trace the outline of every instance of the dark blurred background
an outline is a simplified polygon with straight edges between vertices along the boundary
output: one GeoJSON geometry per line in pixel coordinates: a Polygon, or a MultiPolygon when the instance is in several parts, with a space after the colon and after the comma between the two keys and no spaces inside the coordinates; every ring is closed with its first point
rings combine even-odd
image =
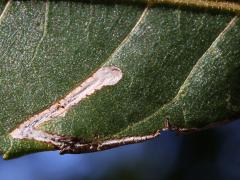
{"type": "Polygon", "coordinates": [[[212,129],[206,130],[201,132],[182,135],[172,132],[163,132],[158,138],[139,144],[125,146],[101,152],[95,153],[75,155],[65,155],[61,156],[56,152],[50,152],[38,153],[30,155],[13,160],[5,161],[0,159],[0,179],[5,180],[77,180],[81,179],[86,180],[97,179],[108,180],[161,180],[192,180],[220,179],[227,180],[240,180],[240,120],[212,129]]]}

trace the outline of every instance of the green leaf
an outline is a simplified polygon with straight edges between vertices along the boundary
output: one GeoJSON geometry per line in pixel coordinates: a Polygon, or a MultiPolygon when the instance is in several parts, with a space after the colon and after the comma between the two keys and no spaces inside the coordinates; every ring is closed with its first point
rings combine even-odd
{"type": "Polygon", "coordinates": [[[62,153],[76,153],[96,151],[107,149],[125,144],[140,142],[157,136],[161,130],[188,130],[206,127],[219,122],[239,117],[240,107],[240,23],[238,15],[240,4],[236,1],[201,1],[193,0],[189,7],[184,0],[177,2],[165,0],[151,1],[147,3],[143,1],[116,1],[112,2],[98,1],[83,2],[79,1],[0,1],[0,8],[2,12],[0,18],[0,103],[1,107],[0,116],[0,153],[7,159],[33,152],[58,149],[62,153]],[[234,8],[221,8],[224,3],[234,8]],[[202,2],[207,2],[208,6],[201,5],[202,2]]]}

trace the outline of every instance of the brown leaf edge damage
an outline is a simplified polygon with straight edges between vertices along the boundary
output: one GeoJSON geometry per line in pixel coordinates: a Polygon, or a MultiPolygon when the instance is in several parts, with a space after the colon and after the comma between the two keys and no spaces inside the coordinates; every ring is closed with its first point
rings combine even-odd
{"type": "Polygon", "coordinates": [[[124,137],[124,138],[109,140],[104,141],[88,142],[88,143],[83,141],[85,140],[75,138],[67,137],[61,137],[60,141],[62,142],[62,146],[59,146],[55,148],[60,151],[60,154],[70,154],[87,153],[101,151],[121,146],[126,145],[138,143],[145,141],[150,140],[160,135],[161,132],[166,131],[171,131],[175,132],[179,135],[184,135],[192,133],[200,132],[205,130],[217,127],[228,123],[232,121],[234,119],[230,118],[232,119],[227,119],[223,121],[219,122],[212,123],[204,127],[200,128],[185,128],[173,127],[169,122],[167,119],[165,119],[163,128],[158,130],[154,133],[149,135],[141,136],[124,137]]]}
{"type": "Polygon", "coordinates": [[[78,152],[96,151],[112,147],[123,144],[136,142],[143,141],[147,139],[152,138],[152,136],[136,137],[127,138],[116,140],[111,140],[95,144],[84,143],[84,140],[77,140],[73,138],[69,137],[64,137],[57,135],[52,134],[39,130],[38,127],[43,123],[54,120],[55,118],[65,116],[68,111],[89,96],[106,86],[112,86],[117,84],[121,80],[123,75],[122,71],[118,68],[114,66],[106,66],[97,70],[92,76],[87,79],[77,87],[67,94],[65,97],[54,103],[51,106],[39,113],[34,115],[26,120],[10,133],[10,136],[15,139],[23,139],[36,140],[36,141],[48,143],[53,145],[63,153],[66,152],[76,152],[78,148],[78,152]]]}
{"type": "Polygon", "coordinates": [[[10,133],[10,136],[15,139],[22,139],[35,140],[40,142],[47,143],[54,145],[55,149],[60,151],[60,154],[71,153],[84,153],[91,152],[100,151],[124,145],[130,144],[137,143],[151,139],[159,135],[160,130],[151,135],[141,136],[126,137],[122,138],[103,141],[93,142],[86,142],[82,139],[70,137],[65,137],[58,135],[51,134],[38,129],[39,126],[43,123],[53,120],[57,117],[65,116],[68,111],[73,107],[80,103],[84,99],[106,86],[112,86],[116,84],[121,80],[123,75],[122,71],[118,68],[114,66],[107,66],[99,69],[90,77],[77,87],[70,92],[63,98],[58,101],[43,111],[39,113],[34,115],[26,120],[10,133]]]}

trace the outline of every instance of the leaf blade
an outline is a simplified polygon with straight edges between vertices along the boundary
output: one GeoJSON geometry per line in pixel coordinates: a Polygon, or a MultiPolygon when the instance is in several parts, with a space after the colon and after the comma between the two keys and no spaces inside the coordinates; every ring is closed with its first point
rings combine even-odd
{"type": "MultiPolygon", "coordinates": [[[[222,40],[230,46],[221,50],[223,56],[221,62],[225,62],[229,54],[234,53],[227,65],[219,65],[225,73],[223,79],[214,85],[222,90],[207,93],[202,102],[198,91],[203,92],[206,87],[190,86],[182,87],[182,84],[188,84],[189,74],[202,56],[210,51],[216,51],[212,43],[225,28],[234,16],[233,14],[188,10],[174,7],[125,4],[113,4],[70,2],[66,1],[60,2],[33,2],[27,1],[25,2],[14,2],[0,25],[0,36],[1,54],[7,53],[7,57],[1,56],[1,72],[2,95],[1,106],[5,108],[1,113],[0,126],[2,150],[5,158],[9,158],[31,152],[54,149],[52,145],[34,141],[13,139],[8,133],[35,114],[42,111],[69,92],[78,84],[85,81],[94,71],[103,66],[116,66],[123,71],[123,79],[115,86],[104,89],[86,99],[68,112],[65,117],[57,118],[53,121],[42,124],[38,127],[39,130],[71,139],[76,138],[85,142],[89,149],[92,143],[103,144],[112,140],[125,141],[118,138],[138,137],[152,135],[158,130],[166,127],[166,121],[176,128],[192,128],[204,126],[220,118],[229,117],[239,112],[239,103],[236,99],[239,86],[234,84],[237,80],[238,74],[226,73],[239,67],[238,61],[234,62],[239,56],[238,41],[238,19],[235,23],[234,33],[230,33],[232,38],[222,40]],[[226,104],[220,99],[225,96],[226,89],[232,91],[234,104],[226,104]],[[224,112],[208,119],[204,116],[204,112],[224,112]],[[206,106],[209,95],[217,97],[206,106]],[[189,93],[193,87],[196,94],[193,98],[189,93]],[[228,83],[228,88],[223,89],[218,85],[228,83]],[[230,77],[231,83],[226,82],[230,77]],[[235,38],[235,43],[231,41],[235,38]]],[[[211,79],[217,79],[209,75],[208,79],[202,80],[211,84],[211,79]]],[[[189,84],[197,80],[198,75],[194,75],[189,84]]],[[[208,67],[209,72],[214,71],[208,67]]],[[[212,55],[212,59],[217,58],[212,55]]],[[[215,61],[210,61],[214,65],[215,61]]],[[[216,46],[222,42],[218,42],[216,46]]]]}

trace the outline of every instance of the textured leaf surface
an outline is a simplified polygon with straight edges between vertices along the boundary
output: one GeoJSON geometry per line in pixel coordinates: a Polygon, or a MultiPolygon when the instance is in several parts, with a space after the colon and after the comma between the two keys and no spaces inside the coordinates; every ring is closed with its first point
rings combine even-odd
{"type": "MultiPolygon", "coordinates": [[[[90,152],[109,148],[126,143],[131,143],[154,137],[158,131],[166,128],[181,129],[200,128],[238,116],[240,111],[240,20],[235,13],[197,9],[182,8],[175,6],[170,6],[159,3],[148,5],[144,3],[94,2],[65,1],[1,1],[0,9],[2,13],[0,19],[0,98],[0,150],[6,159],[28,153],[46,150],[59,149],[64,153],[90,152]],[[13,131],[21,129],[24,123],[51,108],[54,103],[59,103],[77,87],[91,78],[102,67],[117,67],[122,73],[121,80],[113,85],[104,87],[83,99],[60,116],[53,116],[35,126],[33,122],[26,126],[33,127],[32,131],[45,132],[45,142],[20,134],[18,138],[12,136],[13,131]]],[[[240,4],[236,1],[228,1],[236,6],[240,4]]]]}

